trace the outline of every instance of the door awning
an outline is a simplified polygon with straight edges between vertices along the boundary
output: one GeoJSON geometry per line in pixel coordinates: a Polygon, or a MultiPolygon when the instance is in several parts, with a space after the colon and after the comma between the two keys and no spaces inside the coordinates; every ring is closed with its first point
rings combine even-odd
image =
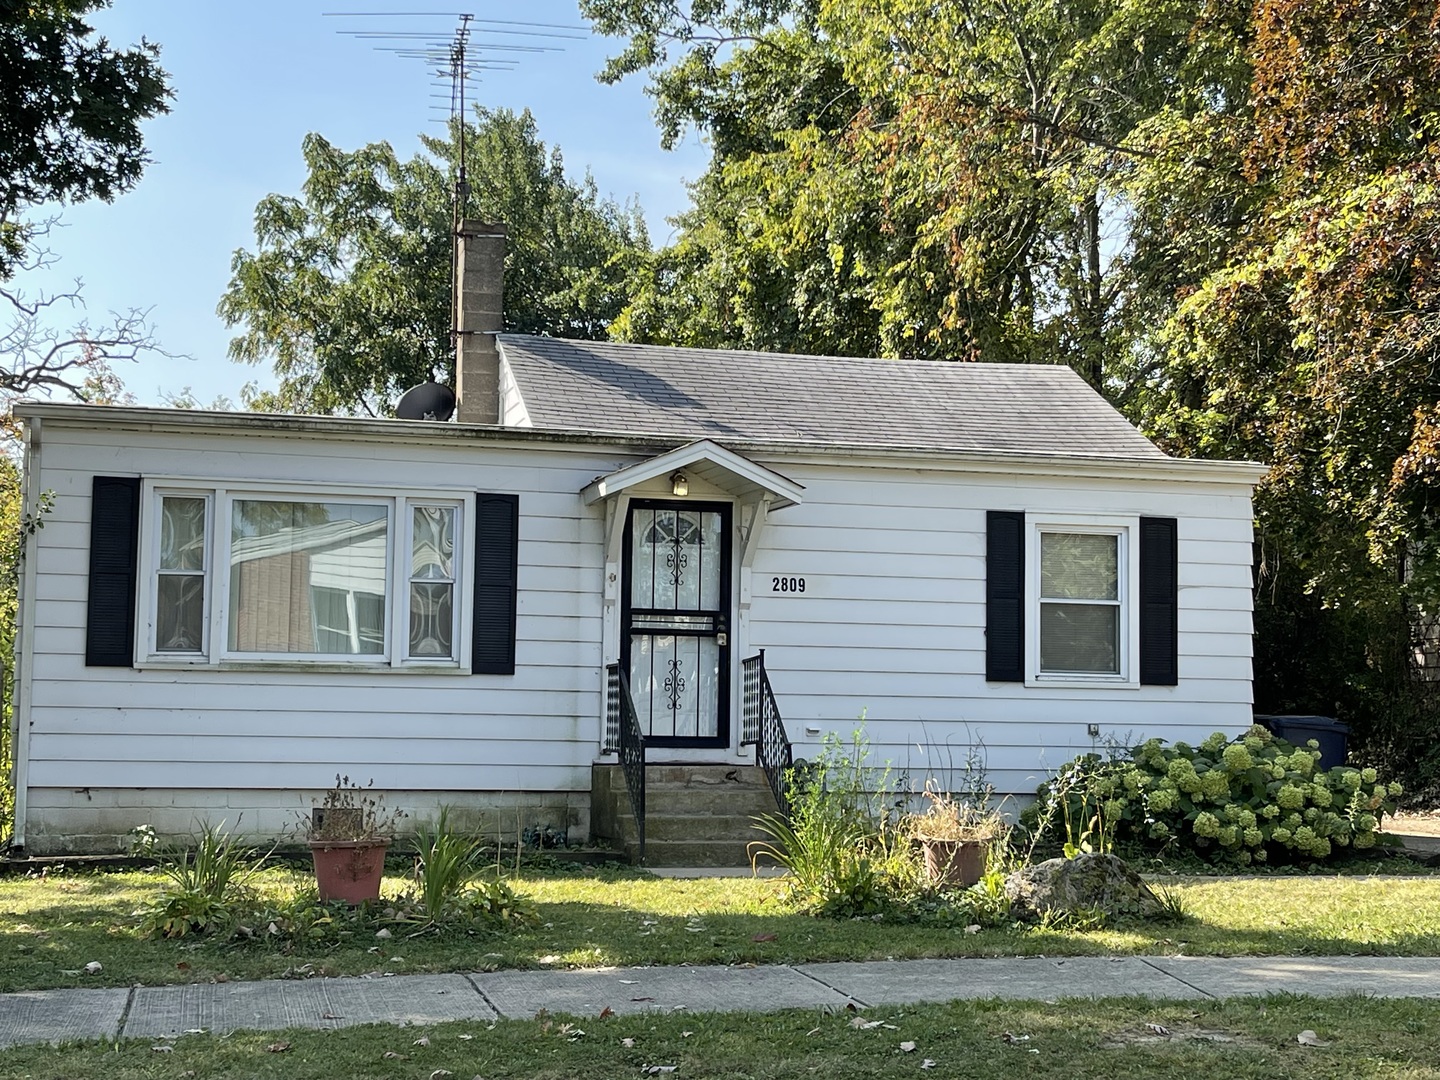
{"type": "Polygon", "coordinates": [[[766,501],[771,511],[801,504],[804,487],[785,476],[725,448],[710,440],[699,440],[598,478],[582,489],[581,495],[587,505],[611,499],[636,485],[682,471],[690,478],[700,480],[732,495],[742,503],[766,501]]]}

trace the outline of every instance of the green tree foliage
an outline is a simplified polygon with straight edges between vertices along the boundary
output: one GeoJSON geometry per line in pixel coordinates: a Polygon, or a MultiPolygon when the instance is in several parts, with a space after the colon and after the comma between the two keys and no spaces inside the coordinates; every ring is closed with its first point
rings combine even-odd
{"type": "Polygon", "coordinates": [[[1189,118],[1229,91],[1236,43],[1208,26],[1199,0],[985,3],[938,6],[916,0],[694,3],[687,10],[661,0],[590,0],[583,8],[601,31],[630,39],[605,76],[648,71],[666,141],[691,124],[708,134],[716,150],[712,168],[698,184],[678,242],[651,262],[651,277],[615,330],[636,338],[952,359],[1069,362],[1098,386],[1120,395],[1129,369],[1111,362],[1127,353],[1147,280],[1136,273],[1127,190],[1136,162],[1154,158],[1157,117],[1189,118]]]}
{"type": "Polygon", "coordinates": [[[166,111],[169,93],[157,46],[143,40],[125,51],[114,49],[83,20],[89,12],[109,6],[108,0],[0,0],[0,95],[5,119],[0,124],[0,282],[10,278],[27,245],[26,212],[41,204],[99,198],[109,201],[134,185],[148,162],[139,126],[145,119],[166,111]]]}
{"type": "Polygon", "coordinates": [[[1283,0],[1256,6],[1252,28],[1252,120],[1244,139],[1230,142],[1259,201],[1230,236],[1224,259],[1193,285],[1163,333],[1164,377],[1145,405],[1150,424],[1170,449],[1185,453],[1253,457],[1273,464],[1256,500],[1263,551],[1257,611],[1257,705],[1347,714],[1369,740],[1423,784],[1440,785],[1435,694],[1416,680],[1411,636],[1420,615],[1440,608],[1440,554],[1434,542],[1440,501],[1440,370],[1436,364],[1440,308],[1440,174],[1440,47],[1434,32],[1440,13],[1433,0],[1409,0],[1377,6],[1358,1],[1283,0]]]}
{"type": "Polygon", "coordinates": [[[82,304],[79,288],[51,294],[26,290],[26,274],[52,267],[56,260],[45,244],[56,219],[52,213],[31,216],[41,205],[99,198],[108,201],[135,185],[148,161],[140,130],[143,121],[168,110],[167,76],[158,64],[159,48],[144,40],[124,51],[113,48],[84,21],[86,14],[109,5],[107,0],[0,0],[0,314],[0,399],[35,392],[63,392],[85,397],[88,380],[109,378],[109,365],[156,348],[143,313],[134,310],[103,325],[56,326],[55,314],[82,304]]]}
{"type": "MultiPolygon", "coordinates": [[[[385,142],[346,152],[313,133],[302,147],[308,172],[301,197],[269,195],[256,207],[256,250],[236,252],[231,283],[218,308],[224,320],[241,331],[231,342],[231,358],[248,363],[270,362],[280,380],[279,390],[250,401],[253,407],[317,413],[389,414],[400,391],[420,381],[454,379],[450,330],[454,141],[423,137],[424,153],[402,162],[385,142]]],[[[466,129],[470,216],[506,223],[505,317],[508,330],[579,338],[603,337],[627,296],[626,282],[650,246],[639,210],[599,198],[593,180],[573,181],[566,176],[559,150],[547,150],[529,113],[480,109],[466,129]]]]}
{"type": "Polygon", "coordinates": [[[21,490],[18,465],[9,454],[0,454],[0,656],[4,662],[0,666],[0,738],[0,842],[11,836],[14,820],[14,790],[12,781],[14,764],[13,723],[14,649],[18,602],[17,591],[21,537],[21,490]]]}

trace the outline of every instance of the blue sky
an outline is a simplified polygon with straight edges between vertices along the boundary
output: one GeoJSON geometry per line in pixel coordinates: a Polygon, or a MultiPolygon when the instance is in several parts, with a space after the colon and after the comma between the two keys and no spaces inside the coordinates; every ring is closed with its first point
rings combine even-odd
{"type": "MultiPolygon", "coordinates": [[[[159,44],[175,95],[170,114],[148,122],[144,134],[154,160],[137,187],[111,204],[92,202],[62,208],[64,226],[49,245],[62,259],[45,284],[52,286],[83,278],[87,315],[98,322],[108,310],[148,309],[161,346],[188,359],[147,358],[117,370],[136,400],[150,405],[188,385],[202,403],[224,394],[234,399],[248,380],[270,386],[269,370],[232,363],[225,352],[231,334],[214,313],[236,248],[252,247],[254,206],[268,193],[298,194],[304,175],[299,144],[313,130],[346,150],[385,139],[404,157],[417,151],[419,132],[439,133],[430,105],[442,105],[421,62],[397,58],[336,30],[360,25],[436,30],[447,36],[459,20],[451,16],[342,19],[324,16],[331,11],[443,12],[432,0],[360,3],[344,0],[117,0],[113,8],[95,14],[93,22],[114,44],[129,45],[143,36],[159,44]]],[[[663,152],[640,79],[606,87],[593,77],[620,43],[581,32],[586,40],[558,42],[566,51],[526,56],[514,72],[493,72],[469,93],[487,107],[531,108],[545,143],[562,149],[568,172],[578,178],[588,167],[602,193],[622,201],[637,197],[658,245],[671,233],[665,221],[688,203],[684,183],[703,173],[709,153],[693,135],[676,152],[663,152]]],[[[469,0],[453,8],[479,17],[583,25],[573,0],[536,0],[482,5],[469,0]]],[[[32,276],[20,284],[33,292],[41,280],[32,276]]]]}

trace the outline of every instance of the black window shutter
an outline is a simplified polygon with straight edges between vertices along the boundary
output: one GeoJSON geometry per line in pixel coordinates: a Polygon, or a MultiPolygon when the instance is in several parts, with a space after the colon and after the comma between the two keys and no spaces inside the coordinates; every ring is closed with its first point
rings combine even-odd
{"type": "Polygon", "coordinates": [[[139,477],[97,477],[93,477],[87,605],[86,666],[132,667],[134,662],[140,484],[139,477]]]}
{"type": "Polygon", "coordinates": [[[988,511],[986,542],[986,680],[1001,682],[1024,682],[1024,584],[1025,516],[1023,512],[988,511]]]}
{"type": "Polygon", "coordinates": [[[476,502],[477,517],[472,650],[472,672],[476,674],[513,674],[515,669],[518,545],[518,495],[479,493],[476,502]]]}
{"type": "Polygon", "coordinates": [[[1139,524],[1139,591],[1140,683],[1146,685],[1178,685],[1178,537],[1177,520],[1173,518],[1141,518],[1139,524]]]}

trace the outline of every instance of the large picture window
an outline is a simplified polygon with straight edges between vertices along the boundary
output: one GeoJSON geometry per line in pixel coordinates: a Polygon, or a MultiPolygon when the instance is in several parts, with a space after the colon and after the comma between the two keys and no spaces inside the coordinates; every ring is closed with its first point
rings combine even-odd
{"type": "Polygon", "coordinates": [[[462,665],[464,654],[462,559],[472,501],[464,497],[347,495],[215,489],[200,491],[169,489],[157,483],[149,491],[147,563],[141,580],[147,583],[145,648],[153,659],[176,662],[294,662],[384,665],[462,665]]]}

